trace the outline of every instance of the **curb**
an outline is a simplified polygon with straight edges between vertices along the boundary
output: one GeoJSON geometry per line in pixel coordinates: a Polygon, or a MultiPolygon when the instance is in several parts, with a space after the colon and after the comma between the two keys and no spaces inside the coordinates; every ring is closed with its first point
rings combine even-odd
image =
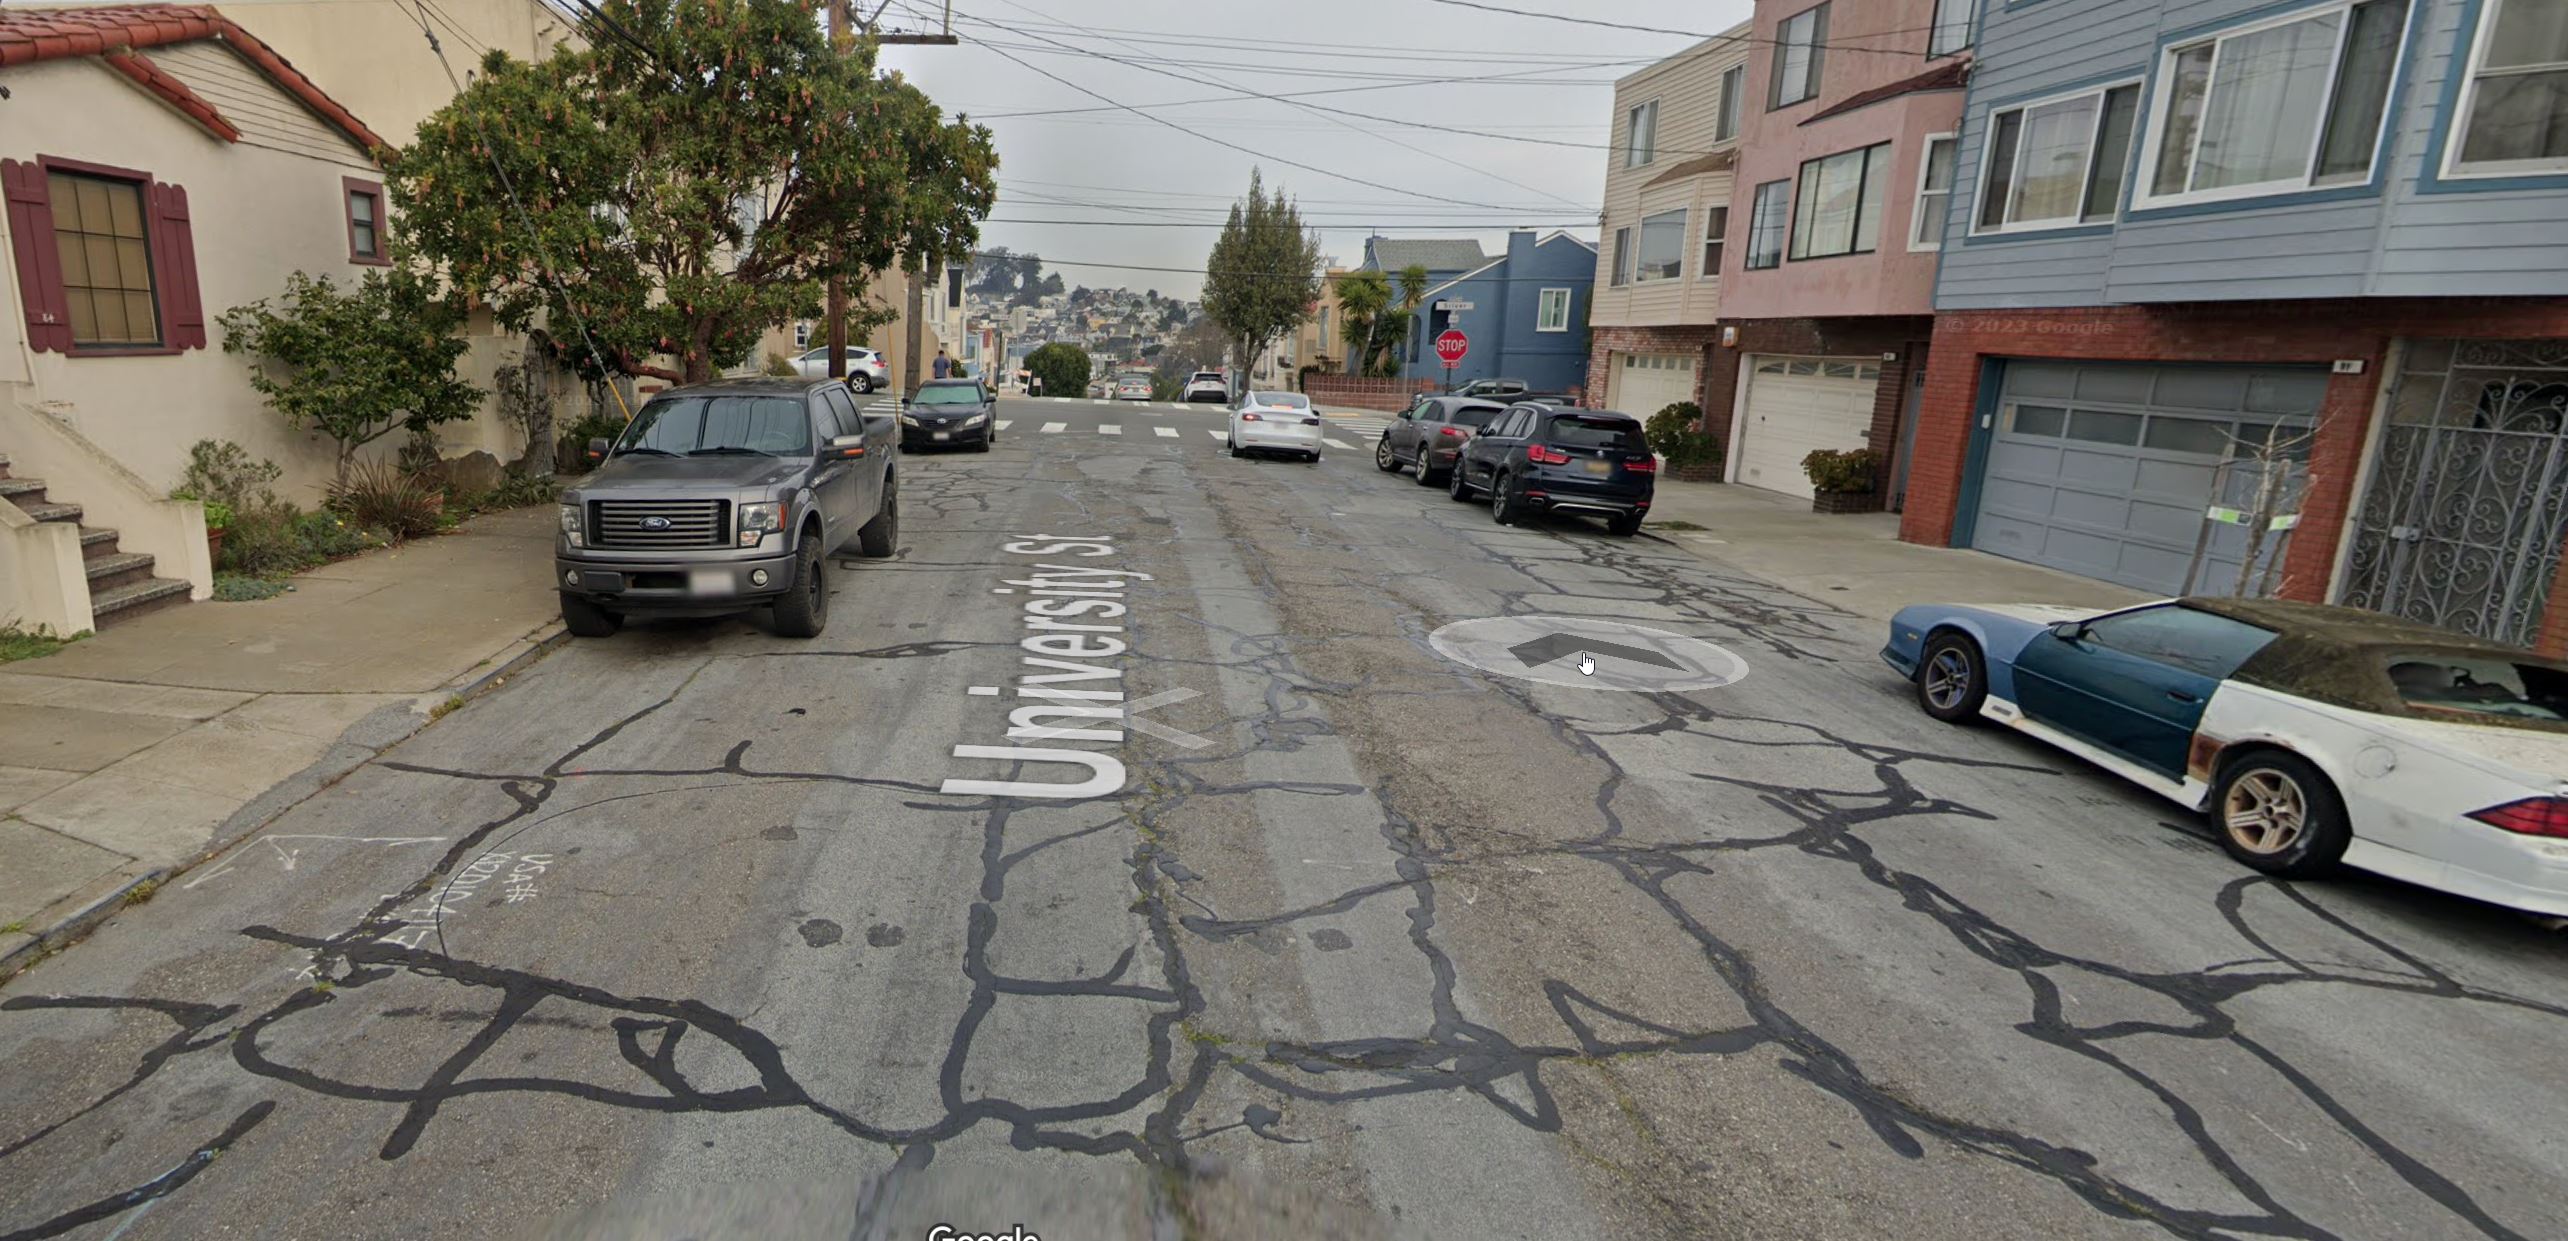
{"type": "Polygon", "coordinates": [[[467,702],[499,688],[509,677],[533,665],[569,640],[568,632],[558,618],[536,628],[465,673],[407,704],[386,706],[353,723],[319,760],[243,804],[219,825],[204,849],[180,863],[156,868],[119,870],[57,902],[45,926],[10,935],[24,941],[0,950],[0,984],[6,984],[47,957],[71,947],[121,909],[148,899],[161,885],[222,854],[389,749],[421,731],[441,717],[434,707],[449,701],[467,702]]]}

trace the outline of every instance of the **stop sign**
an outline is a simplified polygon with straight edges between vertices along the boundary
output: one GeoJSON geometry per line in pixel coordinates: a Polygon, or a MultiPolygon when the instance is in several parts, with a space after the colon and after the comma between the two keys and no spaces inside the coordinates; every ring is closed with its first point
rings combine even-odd
{"type": "Polygon", "coordinates": [[[1435,339],[1434,346],[1439,357],[1448,366],[1452,366],[1464,358],[1468,352],[1469,342],[1467,335],[1459,329],[1448,329],[1435,339]]]}

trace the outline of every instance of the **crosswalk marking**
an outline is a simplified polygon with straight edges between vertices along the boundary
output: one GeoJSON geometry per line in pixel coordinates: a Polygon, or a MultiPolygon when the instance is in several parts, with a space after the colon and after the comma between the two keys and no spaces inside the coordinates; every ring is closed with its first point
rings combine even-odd
{"type": "Polygon", "coordinates": [[[994,424],[996,429],[1001,430],[1005,430],[1014,425],[1013,420],[1000,420],[994,424]]]}
{"type": "Polygon", "coordinates": [[[1066,430],[1067,422],[1046,422],[1040,429],[1044,433],[1056,433],[1066,430]]]}
{"type": "Polygon", "coordinates": [[[1213,429],[1206,432],[1216,439],[1226,439],[1227,433],[1223,430],[1213,429]]]}
{"type": "Polygon", "coordinates": [[[1111,405],[1111,400],[1091,398],[1089,403],[1096,405],[1111,405]]]}
{"type": "Polygon", "coordinates": [[[1359,451],[1359,445],[1338,440],[1331,439],[1325,441],[1329,446],[1351,451],[1359,451]]]}
{"type": "Polygon", "coordinates": [[[1164,425],[1152,428],[1158,437],[1170,438],[1177,438],[1180,434],[1176,428],[1164,425]]]}
{"type": "Polygon", "coordinates": [[[1112,435],[1119,435],[1123,432],[1121,426],[1116,424],[1101,424],[1097,429],[1099,434],[1112,435]]]}

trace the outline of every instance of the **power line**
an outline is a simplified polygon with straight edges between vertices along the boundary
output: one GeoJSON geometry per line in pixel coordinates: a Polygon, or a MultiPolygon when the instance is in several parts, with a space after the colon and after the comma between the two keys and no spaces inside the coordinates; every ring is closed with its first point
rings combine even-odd
{"type": "MultiPolygon", "coordinates": [[[[1210,269],[1149,265],[1055,258],[1049,255],[1038,255],[1047,266],[1078,267],[1175,274],[1208,275],[1210,269]]],[[[1557,286],[1563,279],[1557,276],[1482,276],[1474,278],[1476,282],[1503,283],[1533,283],[1548,282],[1557,286]]],[[[971,258],[1011,259],[1025,257],[1011,253],[972,251],[971,258]]],[[[1292,277],[1311,273],[1279,272],[1237,273],[1252,276],[1292,277]]],[[[1385,276],[1396,277],[1398,272],[1384,272],[1385,276]]]]}
{"type": "MultiPolygon", "coordinates": [[[[1004,224],[1084,227],[1220,229],[1227,227],[1227,221],[1149,221],[1006,219],[990,218],[982,222],[988,224],[1004,224]]],[[[1547,228],[1562,229],[1593,226],[1596,221],[1592,218],[1566,222],[1487,221],[1432,221],[1432,227],[1459,230],[1478,230],[1547,228]]],[[[1309,227],[1330,231],[1343,231],[1385,225],[1397,227],[1422,227],[1429,226],[1385,220],[1360,220],[1338,225],[1312,223],[1309,227]]]]}
{"type": "Polygon", "coordinates": [[[1139,110],[1105,95],[1036,66],[1003,49],[991,47],[991,51],[1029,71],[1090,97],[1152,120],[1163,126],[1231,150],[1287,166],[1393,193],[1464,206],[1478,206],[1471,201],[1428,194],[1362,178],[1266,153],[1201,132],[1139,110]]]}

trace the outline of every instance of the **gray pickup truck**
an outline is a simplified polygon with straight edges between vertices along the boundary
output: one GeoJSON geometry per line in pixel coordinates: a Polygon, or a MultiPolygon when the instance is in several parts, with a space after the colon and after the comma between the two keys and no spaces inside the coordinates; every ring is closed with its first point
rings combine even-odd
{"type": "Polygon", "coordinates": [[[899,516],[894,415],[861,413],[845,381],[830,379],[755,379],[678,388],[653,397],[615,440],[593,439],[587,451],[600,466],[561,496],[556,571],[565,626],[578,637],[609,637],[628,616],[704,616],[767,608],[778,635],[817,637],[827,621],[829,556],[851,542],[867,557],[889,557],[896,549],[899,516]]]}

